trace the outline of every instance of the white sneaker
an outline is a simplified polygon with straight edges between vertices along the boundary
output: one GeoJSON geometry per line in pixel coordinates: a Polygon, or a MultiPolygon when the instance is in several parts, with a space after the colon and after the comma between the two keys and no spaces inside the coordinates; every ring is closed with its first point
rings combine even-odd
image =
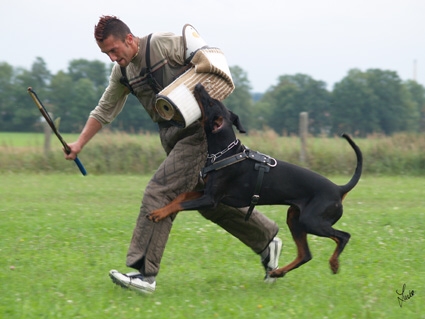
{"type": "Polygon", "coordinates": [[[137,272],[134,272],[125,274],[121,273],[116,270],[112,270],[108,273],[113,282],[121,287],[131,289],[143,293],[151,293],[155,291],[156,285],[156,280],[152,283],[145,281],[143,275],[137,272]]]}
{"type": "Polygon", "coordinates": [[[276,282],[277,278],[270,277],[269,272],[278,268],[278,263],[281,252],[282,246],[282,240],[277,237],[276,237],[270,242],[269,247],[269,256],[263,260],[262,259],[262,263],[265,269],[266,273],[264,278],[264,282],[268,283],[272,283],[276,282]]]}

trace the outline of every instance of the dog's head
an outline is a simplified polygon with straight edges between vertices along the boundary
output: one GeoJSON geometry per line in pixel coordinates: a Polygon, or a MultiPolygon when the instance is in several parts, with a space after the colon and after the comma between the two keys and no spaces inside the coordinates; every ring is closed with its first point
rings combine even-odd
{"type": "Polygon", "coordinates": [[[215,134],[219,132],[226,126],[235,125],[239,132],[244,133],[246,132],[241,123],[238,115],[229,110],[218,100],[212,98],[203,86],[200,83],[195,86],[194,95],[198,103],[202,113],[202,119],[205,131],[208,133],[215,134]]]}

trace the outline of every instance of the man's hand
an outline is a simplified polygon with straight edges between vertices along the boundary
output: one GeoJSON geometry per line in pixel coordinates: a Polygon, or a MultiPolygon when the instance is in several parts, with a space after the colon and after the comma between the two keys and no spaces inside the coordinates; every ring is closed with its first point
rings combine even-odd
{"type": "Polygon", "coordinates": [[[87,121],[77,141],[74,142],[69,144],[68,145],[71,150],[72,151],[68,154],[67,155],[65,151],[65,159],[70,160],[74,160],[81,151],[83,148],[102,127],[101,123],[95,119],[90,117],[87,121]]]}
{"type": "Polygon", "coordinates": [[[81,151],[82,149],[82,147],[78,141],[68,144],[69,147],[71,151],[68,155],[63,148],[66,160],[74,160],[81,151]]]}

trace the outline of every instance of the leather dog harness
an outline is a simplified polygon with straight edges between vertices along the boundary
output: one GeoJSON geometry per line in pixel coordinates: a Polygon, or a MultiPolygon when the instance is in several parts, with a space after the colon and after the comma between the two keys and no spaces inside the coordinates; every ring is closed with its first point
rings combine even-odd
{"type": "Polygon", "coordinates": [[[248,221],[251,215],[256,204],[258,204],[260,197],[259,195],[262,185],[264,174],[265,173],[270,171],[270,167],[274,167],[277,165],[277,161],[273,158],[269,156],[256,151],[250,150],[247,146],[242,145],[243,151],[234,155],[218,161],[215,160],[220,157],[228,151],[239,143],[239,139],[237,139],[229,145],[226,149],[215,154],[208,155],[208,160],[210,158],[211,164],[206,166],[202,169],[201,174],[203,178],[211,171],[219,170],[228,166],[235,164],[244,160],[249,159],[256,161],[255,170],[258,170],[258,175],[256,184],[255,188],[248,211],[245,217],[245,221],[248,221]]]}

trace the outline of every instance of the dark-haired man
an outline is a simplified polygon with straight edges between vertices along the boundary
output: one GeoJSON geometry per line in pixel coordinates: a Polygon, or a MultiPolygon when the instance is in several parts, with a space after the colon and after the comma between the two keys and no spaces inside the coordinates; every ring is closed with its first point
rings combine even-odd
{"type": "MultiPolygon", "coordinates": [[[[146,187],[137,221],[127,255],[126,265],[137,271],[125,274],[112,269],[109,274],[113,282],[121,286],[143,292],[154,292],[156,285],[155,278],[159,271],[162,256],[175,216],[156,223],[145,218],[148,213],[167,204],[181,193],[193,190],[198,184],[199,172],[206,162],[207,152],[207,144],[204,130],[198,120],[184,129],[171,125],[160,117],[155,109],[156,87],[152,85],[152,76],[160,88],[166,87],[187,68],[185,60],[185,50],[182,37],[171,33],[154,33],[150,36],[135,37],[126,24],[114,16],[102,16],[95,28],[94,35],[100,50],[116,63],[112,70],[109,83],[98,104],[90,114],[85,126],[76,142],[69,144],[72,152],[64,158],[72,160],[104,125],[109,124],[120,112],[124,106],[127,96],[131,92],[135,95],[153,120],[158,124],[160,139],[167,156],[146,187]],[[141,72],[147,69],[146,54],[148,44],[151,65],[156,67],[153,74],[141,72]],[[124,82],[122,68],[125,68],[126,79],[124,82]]],[[[281,248],[281,241],[276,236],[278,228],[275,223],[255,210],[247,223],[244,219],[247,209],[237,209],[220,204],[216,209],[207,209],[200,211],[203,216],[217,224],[248,246],[256,253],[260,255],[262,263],[266,271],[265,281],[270,282],[275,281],[268,276],[268,271],[277,267],[281,248]]]]}

